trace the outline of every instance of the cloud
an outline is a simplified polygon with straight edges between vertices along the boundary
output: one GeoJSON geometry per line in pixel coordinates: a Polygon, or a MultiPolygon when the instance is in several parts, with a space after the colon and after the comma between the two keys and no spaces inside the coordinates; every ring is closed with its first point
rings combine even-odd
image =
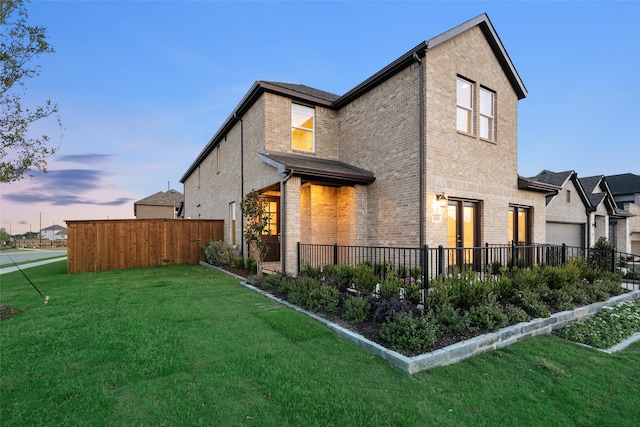
{"type": "Polygon", "coordinates": [[[67,155],[56,157],[57,161],[66,162],[83,163],[82,164],[103,162],[110,159],[114,157],[114,155],[109,154],[88,153],[84,154],[67,155]]]}
{"type": "MultiPolygon", "coordinates": [[[[63,169],[61,170],[51,170],[45,174],[39,171],[34,171],[33,178],[37,185],[19,192],[7,194],[3,194],[3,199],[23,204],[44,203],[59,206],[67,206],[79,204],[83,205],[116,206],[123,205],[134,200],[130,198],[118,197],[108,200],[103,200],[99,197],[88,195],[92,192],[105,190],[105,186],[101,180],[110,174],[99,170],[79,169],[63,169]]],[[[105,192],[98,193],[101,197],[105,192]]]]}
{"type": "Polygon", "coordinates": [[[19,203],[45,203],[57,206],[84,205],[113,206],[119,206],[134,201],[130,198],[117,198],[112,200],[102,201],[94,199],[80,197],[75,195],[55,193],[49,194],[34,192],[32,193],[10,194],[2,196],[8,200],[19,203]]]}

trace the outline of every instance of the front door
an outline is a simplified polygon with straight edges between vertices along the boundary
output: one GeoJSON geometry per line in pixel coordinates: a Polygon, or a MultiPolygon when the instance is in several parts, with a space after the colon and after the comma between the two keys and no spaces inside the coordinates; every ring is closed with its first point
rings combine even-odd
{"type": "Polygon", "coordinates": [[[477,249],[473,249],[479,247],[478,208],[478,204],[475,202],[450,200],[448,207],[447,245],[448,249],[448,262],[450,269],[455,266],[461,269],[470,268],[477,268],[476,264],[480,261],[476,255],[477,249]]]}
{"type": "Polygon", "coordinates": [[[267,231],[263,236],[265,243],[265,249],[266,251],[264,259],[265,262],[273,262],[280,261],[280,199],[273,197],[265,197],[263,200],[266,209],[266,213],[269,217],[267,231]]]}

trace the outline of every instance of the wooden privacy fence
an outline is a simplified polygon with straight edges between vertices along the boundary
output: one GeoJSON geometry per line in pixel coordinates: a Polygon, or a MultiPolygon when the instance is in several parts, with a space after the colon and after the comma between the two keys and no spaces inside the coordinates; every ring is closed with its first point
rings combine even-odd
{"type": "Polygon", "coordinates": [[[210,242],[224,240],[224,220],[180,219],[128,219],[126,220],[67,220],[68,244],[68,273],[90,272],[172,264],[196,264],[205,259],[201,246],[210,242]]]}

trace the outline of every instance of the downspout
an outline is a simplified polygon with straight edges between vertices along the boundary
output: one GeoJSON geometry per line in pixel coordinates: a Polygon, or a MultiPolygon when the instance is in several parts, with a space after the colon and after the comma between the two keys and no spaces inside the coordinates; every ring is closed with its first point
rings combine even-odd
{"type": "Polygon", "coordinates": [[[425,47],[425,53],[424,60],[421,60],[417,52],[414,52],[413,57],[415,61],[419,64],[418,72],[419,112],[419,196],[419,247],[422,248],[425,243],[426,213],[425,174],[426,139],[425,124],[424,119],[425,105],[424,82],[424,66],[423,61],[426,61],[426,53],[429,44],[425,47]]]}
{"type": "Polygon", "coordinates": [[[286,193],[285,186],[286,182],[290,179],[294,172],[289,169],[288,174],[286,170],[281,178],[280,189],[280,193],[281,203],[279,215],[280,215],[280,239],[281,245],[280,252],[281,262],[281,273],[287,275],[286,264],[286,217],[285,213],[286,209],[286,193]]]}
{"type": "MultiPolygon", "coordinates": [[[[240,200],[242,201],[244,198],[244,157],[243,153],[244,149],[243,145],[243,121],[234,111],[233,117],[240,122],[240,169],[241,173],[240,182],[240,200]]],[[[241,244],[240,257],[244,257],[244,248],[245,244],[244,239],[244,220],[245,222],[244,214],[242,214],[241,229],[241,244]]]]}

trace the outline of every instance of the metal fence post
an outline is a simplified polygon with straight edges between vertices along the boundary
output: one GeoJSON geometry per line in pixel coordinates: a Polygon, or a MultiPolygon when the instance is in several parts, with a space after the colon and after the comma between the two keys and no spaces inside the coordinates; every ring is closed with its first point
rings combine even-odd
{"type": "Polygon", "coordinates": [[[338,264],[338,244],[336,243],[334,243],[333,254],[333,264],[336,265],[338,264]]]}
{"type": "Polygon", "coordinates": [[[561,264],[563,267],[566,263],[566,252],[567,248],[565,243],[563,243],[562,246],[561,260],[561,264]]]}
{"type": "Polygon", "coordinates": [[[300,274],[299,273],[301,268],[301,246],[300,242],[297,242],[297,269],[296,276],[300,274]]]}
{"type": "Polygon", "coordinates": [[[437,257],[438,257],[437,261],[438,269],[437,275],[440,276],[444,271],[444,248],[441,244],[438,247],[438,252],[437,257]]]}
{"type": "Polygon", "coordinates": [[[516,260],[517,262],[516,247],[515,241],[512,241],[511,246],[511,260],[512,268],[516,267],[517,265],[516,260]]]}

